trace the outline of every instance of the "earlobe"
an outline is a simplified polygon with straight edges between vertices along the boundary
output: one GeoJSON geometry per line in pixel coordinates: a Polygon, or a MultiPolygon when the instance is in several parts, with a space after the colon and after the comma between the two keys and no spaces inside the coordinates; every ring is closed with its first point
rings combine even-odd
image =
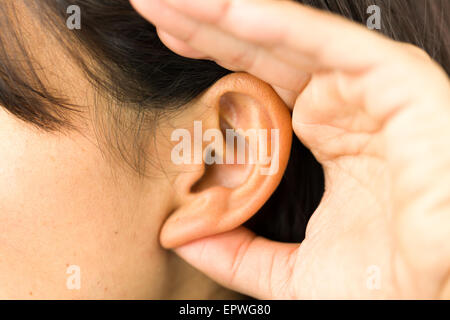
{"type": "MultiPolygon", "coordinates": [[[[177,206],[164,223],[159,240],[164,248],[173,248],[200,238],[232,230],[243,224],[262,207],[275,190],[281,180],[289,158],[292,139],[291,117],[288,109],[271,87],[253,76],[242,73],[235,73],[221,79],[203,94],[196,103],[199,108],[205,108],[202,119],[195,119],[195,112],[187,113],[183,120],[186,124],[186,118],[191,117],[192,128],[186,128],[190,132],[195,132],[188,146],[202,146],[202,161],[192,161],[178,166],[179,173],[174,186],[178,196],[177,206]],[[200,124],[202,133],[197,129],[200,124]]],[[[191,159],[198,158],[198,150],[189,154],[191,159]]]]}

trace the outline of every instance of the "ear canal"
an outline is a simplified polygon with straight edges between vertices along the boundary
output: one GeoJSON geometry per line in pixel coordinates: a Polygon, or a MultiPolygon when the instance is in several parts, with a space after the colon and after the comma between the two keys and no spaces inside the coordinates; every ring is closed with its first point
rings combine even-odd
{"type": "MultiPolygon", "coordinates": [[[[231,137],[235,140],[232,147],[227,144],[229,132],[234,132],[233,128],[226,119],[220,116],[220,129],[221,135],[222,143],[218,144],[220,147],[215,149],[205,150],[206,153],[211,154],[215,161],[205,164],[205,172],[203,177],[192,187],[191,191],[195,193],[204,190],[213,186],[222,186],[231,189],[236,188],[245,182],[253,166],[248,164],[247,157],[249,153],[248,144],[246,140],[244,150],[239,150],[237,140],[240,139],[245,139],[245,137],[240,137],[237,132],[238,138],[231,137]],[[240,157],[239,152],[243,152],[246,159],[245,163],[238,163],[237,159],[240,157]],[[231,155],[233,159],[232,163],[227,163],[227,155],[231,155]]],[[[219,138],[217,134],[216,139],[219,138]]]]}

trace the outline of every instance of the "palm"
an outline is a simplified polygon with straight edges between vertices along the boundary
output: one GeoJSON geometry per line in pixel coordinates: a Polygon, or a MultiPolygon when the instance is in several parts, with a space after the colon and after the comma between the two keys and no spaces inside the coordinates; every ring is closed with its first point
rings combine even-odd
{"type": "Polygon", "coordinates": [[[382,161],[363,154],[351,156],[343,156],[330,161],[327,165],[327,188],[323,201],[309,222],[305,238],[297,253],[298,266],[296,268],[298,282],[295,290],[298,298],[339,298],[386,297],[393,296],[397,288],[393,287],[392,280],[395,272],[392,268],[396,254],[395,236],[393,236],[391,211],[386,201],[389,197],[389,184],[386,172],[386,164],[382,161]]]}
{"type": "MultiPolygon", "coordinates": [[[[297,100],[295,109],[301,109],[301,115],[294,114],[294,128],[300,139],[309,146],[324,167],[326,179],[326,192],[322,202],[309,223],[305,239],[297,252],[296,283],[294,290],[298,297],[385,297],[405,297],[414,298],[435,295],[438,288],[432,286],[425,291],[420,283],[414,283],[414,277],[418,270],[432,273],[437,270],[431,266],[423,266],[417,257],[425,257],[424,247],[412,244],[431,241],[409,225],[412,219],[435,229],[434,222],[418,212],[417,208],[423,208],[430,194],[443,188],[437,185],[417,185],[415,177],[411,177],[410,172],[420,169],[423,174],[429,174],[433,181],[437,180],[431,169],[436,167],[433,154],[425,154],[412,138],[429,130],[437,141],[443,138],[438,121],[434,122],[415,121],[421,125],[411,127],[409,121],[422,116],[423,107],[397,105],[399,112],[370,116],[370,106],[360,105],[358,85],[367,81],[368,73],[352,79],[339,73],[312,76],[312,81],[297,100]],[[401,199],[415,188],[424,191],[416,194],[415,205],[403,203],[401,199]],[[398,166],[404,155],[408,156],[408,165],[398,166]],[[328,88],[329,95],[323,95],[323,88],[328,88]],[[345,93],[339,84],[346,82],[345,93]],[[321,87],[322,91],[316,91],[313,87],[321,87]],[[315,92],[320,92],[320,97],[314,97],[315,92]]],[[[393,102],[381,95],[377,104],[379,109],[388,111],[388,107],[380,104],[393,102]]],[[[381,84],[371,82],[371,88],[376,90],[381,84]]]]}

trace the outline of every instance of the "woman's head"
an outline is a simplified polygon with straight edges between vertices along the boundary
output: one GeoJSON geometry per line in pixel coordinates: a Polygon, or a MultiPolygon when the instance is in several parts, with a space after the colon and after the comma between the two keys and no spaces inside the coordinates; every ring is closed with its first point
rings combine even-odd
{"type": "MultiPolygon", "coordinates": [[[[309,218],[319,203],[324,187],[322,170],[307,149],[297,141],[291,142],[289,113],[272,88],[261,81],[245,74],[233,74],[212,62],[187,59],[174,54],[159,41],[155,28],[137,14],[127,0],[30,1],[17,0],[0,5],[0,90],[2,150],[0,196],[2,236],[0,244],[6,264],[0,264],[0,293],[20,297],[26,294],[38,296],[135,298],[214,297],[227,294],[160,246],[169,248],[204,236],[216,234],[245,224],[261,234],[281,241],[301,241],[309,218]],[[225,133],[227,129],[258,129],[270,133],[266,140],[270,151],[277,150],[278,170],[268,175],[259,174],[263,165],[248,163],[224,165],[174,161],[174,148],[179,141],[171,141],[174,132],[189,133],[193,159],[200,136],[200,150],[210,143],[203,134],[209,130],[225,133]],[[70,4],[81,8],[81,29],[70,30],[66,24],[70,4]],[[81,290],[69,290],[67,269],[72,265],[80,266],[81,290]],[[272,132],[278,132],[278,144],[273,144],[272,132]]],[[[389,7],[380,3],[383,14],[382,31],[397,39],[415,43],[425,48],[444,65],[448,65],[449,53],[436,46],[443,41],[435,38],[443,24],[434,13],[439,5],[421,2],[412,7],[405,1],[391,1],[389,7]]],[[[367,18],[366,9],[374,1],[310,1],[305,3],[340,13],[362,23],[367,18]]],[[[235,151],[225,139],[225,148],[213,150],[217,153],[235,151]]]]}

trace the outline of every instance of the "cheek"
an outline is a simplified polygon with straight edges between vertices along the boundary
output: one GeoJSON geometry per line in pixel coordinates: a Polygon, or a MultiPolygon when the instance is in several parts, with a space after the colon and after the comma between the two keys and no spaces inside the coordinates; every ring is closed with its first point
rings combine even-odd
{"type": "Polygon", "coordinates": [[[108,224],[108,216],[100,217],[101,213],[106,211],[110,212],[114,205],[105,201],[113,191],[106,188],[102,178],[102,163],[92,147],[86,147],[84,142],[80,140],[72,140],[67,137],[57,137],[45,134],[37,134],[27,131],[21,131],[16,128],[13,135],[0,129],[0,148],[1,152],[0,163],[0,198],[1,214],[4,219],[15,220],[25,227],[31,223],[33,231],[39,228],[56,228],[74,226],[84,223],[86,228],[89,224],[96,224],[96,220],[102,218],[103,224],[108,224]]]}
{"type": "MultiPolygon", "coordinates": [[[[9,126],[7,121],[0,128],[0,250],[7,265],[0,263],[0,287],[14,286],[15,290],[21,290],[18,283],[11,284],[5,275],[16,269],[20,275],[23,285],[38,282],[41,288],[34,288],[36,296],[41,289],[41,296],[47,294],[71,297],[101,296],[112,297],[126,294],[121,287],[126,285],[130,291],[149,294],[148,287],[140,287],[144,283],[153,282],[156,291],[164,279],[160,274],[164,272],[163,263],[166,253],[159,248],[158,238],[159,224],[152,219],[152,207],[147,208],[148,219],[142,219],[139,209],[143,204],[137,199],[132,198],[129,186],[111,173],[111,169],[96,147],[80,137],[58,137],[33,133],[9,126]],[[72,265],[79,266],[83,275],[83,285],[80,291],[67,291],[66,284],[68,275],[67,270],[72,265]],[[130,281],[130,275],[136,276],[149,281],[130,281]]],[[[157,203],[154,208],[161,207],[157,203]]],[[[23,291],[30,290],[24,287],[23,291]]]]}

